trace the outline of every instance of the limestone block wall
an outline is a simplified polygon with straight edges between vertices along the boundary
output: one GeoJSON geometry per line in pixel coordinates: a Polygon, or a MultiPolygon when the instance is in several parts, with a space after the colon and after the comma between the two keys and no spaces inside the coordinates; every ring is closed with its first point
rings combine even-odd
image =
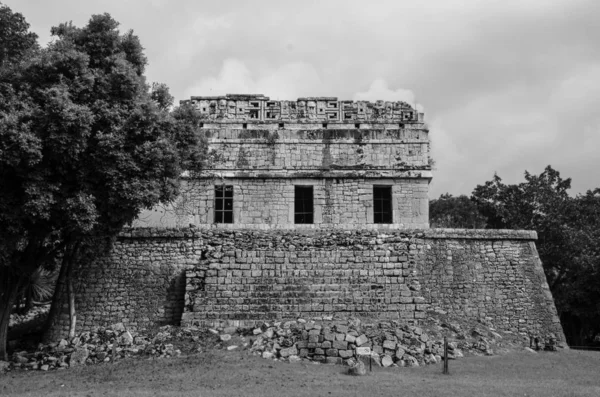
{"type": "MultiPolygon", "coordinates": [[[[431,309],[468,319],[487,318],[497,329],[523,333],[555,333],[561,341],[564,337],[535,247],[535,233],[522,231],[466,230],[443,229],[380,231],[359,230],[326,232],[183,229],[132,229],[122,234],[109,257],[81,274],[77,297],[80,330],[122,322],[133,330],[139,331],[164,323],[211,325],[224,323],[247,324],[269,319],[330,316],[341,318],[351,316],[381,319],[396,319],[416,323],[431,309]]],[[[54,331],[54,335],[64,335],[69,326],[66,315],[54,331]]]]}
{"type": "Polygon", "coordinates": [[[491,321],[498,329],[522,333],[544,334],[550,332],[556,333],[564,340],[563,333],[552,297],[535,244],[536,234],[532,232],[507,230],[489,230],[431,229],[424,240],[424,259],[417,262],[415,269],[422,286],[422,296],[432,310],[441,310],[452,316],[486,319],[491,321]]]}
{"type": "MultiPolygon", "coordinates": [[[[108,257],[98,261],[93,266],[75,271],[76,309],[78,313],[77,329],[82,331],[121,322],[129,329],[141,331],[154,326],[179,323],[183,311],[185,294],[185,269],[197,262],[201,256],[201,249],[194,250],[193,240],[186,240],[184,235],[171,232],[170,237],[163,239],[150,238],[120,239],[115,243],[111,253],[108,257]]],[[[59,321],[54,328],[48,331],[48,338],[57,340],[68,335],[69,318],[68,302],[63,302],[59,321]]]]}
{"type": "Polygon", "coordinates": [[[254,179],[229,178],[219,179],[189,180],[179,199],[166,215],[152,217],[152,212],[144,213],[136,222],[137,227],[149,223],[154,226],[171,227],[185,227],[191,224],[201,227],[226,228],[285,228],[311,229],[318,228],[351,229],[374,228],[384,229],[407,228],[428,228],[428,181],[421,179],[374,179],[364,178],[290,179],[284,178],[254,179]],[[314,224],[294,224],[294,185],[306,185],[313,186],[314,202],[314,224]],[[373,185],[392,185],[393,224],[374,224],[373,205],[373,185]],[[214,224],[214,203],[215,185],[233,185],[233,224],[214,224]]]}
{"type": "Polygon", "coordinates": [[[203,133],[209,138],[209,147],[212,161],[206,172],[239,172],[252,173],[269,171],[269,176],[273,173],[288,174],[298,171],[318,171],[334,169],[361,169],[382,170],[429,169],[429,142],[427,130],[423,126],[391,130],[331,130],[324,129],[312,130],[308,129],[296,130],[285,129],[277,130],[253,130],[231,129],[228,125],[217,129],[204,129],[203,133]]]}

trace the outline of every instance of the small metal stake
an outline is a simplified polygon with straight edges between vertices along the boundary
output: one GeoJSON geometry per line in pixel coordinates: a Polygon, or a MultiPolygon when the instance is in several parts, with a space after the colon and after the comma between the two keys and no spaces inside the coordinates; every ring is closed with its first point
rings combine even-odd
{"type": "Polygon", "coordinates": [[[448,365],[448,344],[447,337],[444,337],[444,359],[443,374],[449,374],[448,365]]]}
{"type": "Polygon", "coordinates": [[[372,357],[372,352],[369,356],[369,367],[371,373],[372,371],[372,362],[373,358],[372,357]]]}

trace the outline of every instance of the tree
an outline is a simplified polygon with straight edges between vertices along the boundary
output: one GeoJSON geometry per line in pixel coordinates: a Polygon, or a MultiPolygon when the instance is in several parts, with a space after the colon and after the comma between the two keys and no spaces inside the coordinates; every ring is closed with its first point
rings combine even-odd
{"type": "Polygon", "coordinates": [[[37,34],[28,31],[29,25],[21,13],[13,13],[10,8],[0,3],[0,67],[8,62],[14,62],[20,60],[27,54],[33,50],[37,49],[37,34]]]}
{"type": "MultiPolygon", "coordinates": [[[[56,40],[45,48],[32,51],[25,60],[5,63],[0,71],[0,186],[0,224],[5,225],[0,232],[0,324],[0,359],[6,358],[6,336],[9,316],[17,291],[38,268],[60,267],[59,283],[50,317],[51,321],[64,291],[71,292],[70,279],[75,264],[85,264],[99,254],[98,247],[106,247],[123,226],[135,219],[141,209],[172,200],[178,193],[180,176],[184,170],[198,170],[201,166],[204,153],[203,141],[196,132],[199,117],[192,108],[184,107],[170,112],[169,95],[165,85],[157,85],[153,93],[145,82],[144,71],[147,62],[138,38],[131,31],[121,34],[117,29],[118,23],[107,14],[93,16],[85,27],[79,28],[67,23],[51,29],[56,40]]],[[[69,295],[73,333],[75,322],[73,293],[69,295]]]]}
{"type": "Polygon", "coordinates": [[[480,211],[488,219],[488,227],[495,228],[526,229],[536,230],[538,234],[538,251],[569,343],[585,344],[585,334],[600,332],[600,248],[598,244],[600,240],[600,190],[590,191],[583,196],[571,197],[568,193],[571,180],[561,178],[559,172],[549,166],[538,176],[525,172],[525,182],[513,185],[505,185],[497,174],[492,180],[476,187],[472,196],[480,211]]]}
{"type": "Polygon", "coordinates": [[[528,229],[537,231],[539,253],[544,265],[549,284],[552,290],[556,283],[560,283],[566,271],[571,265],[570,247],[573,245],[575,236],[571,219],[574,211],[573,200],[568,193],[571,182],[570,178],[562,179],[559,172],[548,166],[538,177],[525,171],[525,182],[513,185],[504,185],[499,175],[494,175],[494,179],[476,187],[472,196],[480,211],[487,219],[489,228],[506,229],[528,229]]]}
{"type": "Polygon", "coordinates": [[[486,219],[479,211],[476,204],[468,197],[464,195],[455,197],[448,193],[440,195],[439,199],[430,200],[430,211],[429,209],[431,227],[446,228],[466,228],[473,229],[486,227],[486,219]]]}
{"type": "Polygon", "coordinates": [[[593,343],[594,336],[600,335],[600,193],[600,189],[587,191],[585,195],[579,195],[573,199],[574,209],[571,214],[571,220],[573,237],[567,253],[572,257],[569,266],[561,270],[560,279],[555,283],[553,292],[565,332],[572,344],[583,345],[593,343]]]}

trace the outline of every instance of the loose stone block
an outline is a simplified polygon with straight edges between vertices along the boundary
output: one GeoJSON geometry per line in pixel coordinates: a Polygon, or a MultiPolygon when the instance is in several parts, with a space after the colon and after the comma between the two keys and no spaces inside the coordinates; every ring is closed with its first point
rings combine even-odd
{"type": "Polygon", "coordinates": [[[335,349],[342,350],[346,350],[349,342],[336,340],[337,341],[332,342],[332,347],[335,349]]]}
{"type": "Polygon", "coordinates": [[[326,356],[338,356],[338,350],[333,348],[331,349],[327,349],[326,352],[326,356]]]}
{"type": "Polygon", "coordinates": [[[351,350],[339,350],[338,353],[341,358],[349,358],[353,356],[353,351],[351,350]]]}
{"type": "Polygon", "coordinates": [[[368,337],[366,335],[362,334],[358,338],[357,337],[355,342],[357,346],[361,346],[365,344],[369,341],[368,337]]]}
{"type": "Polygon", "coordinates": [[[383,343],[383,348],[386,349],[394,350],[396,347],[396,342],[389,340],[385,340],[383,343]]]}

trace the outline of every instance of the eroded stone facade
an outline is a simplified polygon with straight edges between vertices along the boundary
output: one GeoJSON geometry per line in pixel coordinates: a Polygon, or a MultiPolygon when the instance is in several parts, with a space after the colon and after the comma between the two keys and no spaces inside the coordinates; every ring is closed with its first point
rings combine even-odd
{"type": "Polygon", "coordinates": [[[182,195],[173,206],[143,213],[134,226],[186,227],[191,224],[200,227],[248,229],[333,228],[351,229],[362,228],[373,229],[428,228],[428,185],[431,178],[428,131],[421,115],[405,102],[339,101],[335,98],[301,98],[296,101],[273,101],[261,95],[229,95],[224,97],[192,97],[192,101],[204,118],[201,131],[209,141],[209,157],[204,171],[197,177],[187,179],[182,195]],[[295,185],[313,186],[313,222],[301,224],[295,221],[295,185]],[[231,187],[233,194],[232,223],[217,223],[215,189],[219,185],[231,187]],[[379,223],[374,215],[374,186],[390,186],[391,213],[389,222],[379,223]]]}
{"type": "MultiPolygon", "coordinates": [[[[525,334],[545,334],[551,332],[564,340],[554,304],[535,247],[535,232],[502,230],[464,230],[438,229],[381,231],[287,231],[180,229],[132,229],[122,234],[109,257],[79,275],[83,282],[78,286],[77,303],[80,330],[122,322],[130,329],[140,331],[161,324],[181,322],[190,325],[251,325],[261,321],[329,316],[339,319],[352,317],[417,323],[431,310],[444,311],[450,315],[472,320],[485,319],[499,330],[525,334]]],[[[68,316],[65,312],[62,323],[54,330],[58,335],[68,330],[68,316]]]]}

